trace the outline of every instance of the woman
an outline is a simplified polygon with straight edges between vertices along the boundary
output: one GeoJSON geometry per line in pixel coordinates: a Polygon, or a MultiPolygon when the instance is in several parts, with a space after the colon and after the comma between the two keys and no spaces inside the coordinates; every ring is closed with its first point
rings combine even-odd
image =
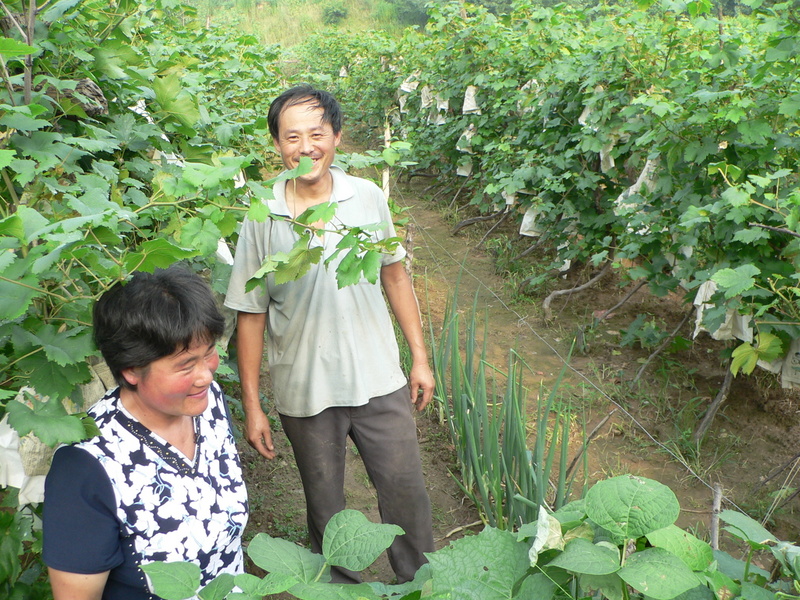
{"type": "Polygon", "coordinates": [[[241,536],[247,520],[246,490],[223,396],[213,377],[220,361],[215,346],[225,324],[208,286],[200,277],[178,266],[150,274],[137,272],[127,284],[119,284],[102,296],[94,308],[94,339],[118,384],[88,411],[98,425],[100,436],[57,450],[45,484],[43,558],[48,567],[55,600],[101,599],[128,600],[154,598],[140,565],[154,561],[190,561],[201,567],[203,585],[221,573],[243,573],[241,536]]]}

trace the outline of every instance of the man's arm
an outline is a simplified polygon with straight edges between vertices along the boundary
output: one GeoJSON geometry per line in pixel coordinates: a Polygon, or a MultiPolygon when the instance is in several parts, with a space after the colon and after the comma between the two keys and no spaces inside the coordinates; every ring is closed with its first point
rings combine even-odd
{"type": "Polygon", "coordinates": [[[434,379],[428,361],[428,357],[423,335],[419,308],[410,279],[404,268],[402,260],[397,262],[381,267],[381,282],[391,308],[407,342],[412,356],[412,365],[410,379],[411,402],[415,404],[418,411],[422,411],[432,399],[434,390],[434,379]]]}
{"type": "Polygon", "coordinates": [[[108,571],[95,574],[80,574],[67,572],[49,568],[49,578],[53,593],[54,600],[100,600],[109,574],[108,571]]]}
{"type": "Polygon", "coordinates": [[[249,443],[263,456],[268,459],[273,459],[275,455],[269,420],[260,405],[259,384],[260,374],[264,348],[264,337],[266,322],[266,313],[256,313],[238,312],[237,321],[237,349],[239,372],[242,391],[242,403],[245,414],[245,436],[249,443]]]}

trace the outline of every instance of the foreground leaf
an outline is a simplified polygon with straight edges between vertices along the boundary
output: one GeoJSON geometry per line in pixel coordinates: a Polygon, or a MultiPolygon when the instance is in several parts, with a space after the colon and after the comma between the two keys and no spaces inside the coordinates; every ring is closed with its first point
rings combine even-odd
{"type": "Polygon", "coordinates": [[[734,269],[728,268],[724,268],[719,270],[710,278],[725,290],[725,298],[728,299],[735,297],[752,288],[755,284],[755,276],[761,273],[760,269],[751,264],[745,264],[734,269]]]}
{"type": "MultiPolygon", "coordinates": [[[[259,598],[265,596],[282,593],[298,583],[292,576],[278,573],[271,573],[262,578],[246,573],[235,576],[234,583],[245,593],[259,598]]],[[[204,596],[202,600],[206,600],[204,596]]]]}
{"type": "Polygon", "coordinates": [[[677,556],[694,571],[701,571],[707,568],[714,559],[712,547],[688,532],[681,529],[673,524],[665,528],[650,532],[646,537],[653,546],[663,548],[677,556]]]}
{"type": "Polygon", "coordinates": [[[201,580],[201,571],[198,565],[188,562],[168,562],[159,561],[142,565],[141,569],[146,573],[152,584],[154,592],[166,600],[184,600],[195,596],[201,580]]]}
{"type": "Polygon", "coordinates": [[[222,573],[217,576],[199,592],[198,596],[203,600],[223,600],[232,590],[234,586],[234,576],[228,573],[222,573]]]}
{"type": "Polygon", "coordinates": [[[361,571],[373,563],[383,551],[389,547],[397,535],[401,535],[405,532],[398,525],[372,523],[360,511],[346,509],[334,515],[326,526],[323,539],[323,554],[330,564],[346,568],[355,571],[361,571]]]}
{"type": "Polygon", "coordinates": [[[434,594],[450,593],[452,598],[463,600],[496,600],[513,598],[513,585],[526,574],[530,565],[527,544],[517,542],[515,535],[509,532],[487,527],[479,535],[463,538],[428,556],[431,566],[434,594]]]}
{"type": "Polygon", "coordinates": [[[247,554],[257,566],[268,572],[291,576],[299,582],[313,582],[325,565],[325,559],[322,555],[316,554],[291,542],[261,533],[255,536],[247,548],[247,554]]]}
{"type": "Polygon", "coordinates": [[[680,508],[675,494],[666,486],[656,481],[630,475],[625,475],[601,481],[596,484],[586,493],[586,514],[595,523],[613,534],[625,539],[634,539],[674,523],[679,514],[680,508]]]}
{"type": "Polygon", "coordinates": [[[366,583],[345,585],[316,582],[298,584],[290,589],[290,593],[301,600],[380,600],[381,597],[366,583]]]}
{"type": "Polygon", "coordinates": [[[720,513],[720,519],[728,525],[724,529],[736,537],[745,541],[753,547],[760,548],[772,543],[777,542],[777,539],[758,522],[744,514],[730,510],[725,510],[720,513]]]}
{"type": "Polygon", "coordinates": [[[619,553],[606,547],[600,546],[582,538],[576,538],[568,543],[563,552],[547,564],[551,566],[557,566],[573,573],[593,575],[607,575],[620,570],[619,553]]]}
{"type": "Polygon", "coordinates": [[[659,548],[648,548],[642,551],[632,554],[617,574],[629,585],[649,597],[659,600],[670,600],[702,583],[698,577],[677,557],[666,550],[659,548]]]}

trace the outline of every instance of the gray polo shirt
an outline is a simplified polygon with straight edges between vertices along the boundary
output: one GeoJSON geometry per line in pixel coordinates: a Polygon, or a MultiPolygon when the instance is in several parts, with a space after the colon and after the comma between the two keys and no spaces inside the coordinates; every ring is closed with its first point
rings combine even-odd
{"type": "MultiPolygon", "coordinates": [[[[290,250],[298,238],[289,223],[268,219],[262,224],[245,219],[241,229],[225,306],[241,312],[267,313],[267,353],[275,404],[280,414],[296,417],[314,416],[330,406],[363,406],[371,398],[391,393],[405,385],[406,379],[399,365],[399,353],[389,312],[379,282],[372,284],[365,281],[339,289],[334,271],[343,254],[326,267],[322,262],[333,253],[342,236],[334,232],[326,232],[323,239],[315,238],[313,243],[324,245],[323,259],[298,280],[276,286],[273,274],[267,276],[266,284],[246,294],[245,283],[260,267],[266,256],[290,250]]],[[[395,236],[391,215],[383,192],[372,182],[347,175],[337,167],[332,167],[333,185],[331,201],[337,203],[335,217],[325,228],[382,224],[373,234],[377,240],[395,236]]],[[[267,203],[275,215],[290,215],[284,194],[286,182],[280,182],[274,186],[275,199],[267,203]]],[[[382,266],[404,259],[406,251],[399,245],[394,254],[382,256],[382,266]]]]}

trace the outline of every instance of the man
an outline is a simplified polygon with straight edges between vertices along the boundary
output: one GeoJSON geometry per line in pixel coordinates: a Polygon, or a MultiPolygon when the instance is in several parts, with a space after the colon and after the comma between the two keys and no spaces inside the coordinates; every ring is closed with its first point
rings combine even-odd
{"type": "MultiPolygon", "coordinates": [[[[275,457],[269,422],[259,402],[259,379],[266,327],[268,358],[275,404],[294,452],[306,496],[308,528],[312,551],[321,552],[324,529],[331,516],[346,507],[343,486],[347,436],[354,441],[377,492],[382,521],[402,526],[406,534],[397,537],[387,553],[399,582],[410,581],[433,548],[430,504],[424,484],[412,405],[420,412],[432,399],[434,381],[428,362],[416,297],[402,263],[406,251],[400,247],[391,255],[383,255],[379,286],[365,281],[339,289],[335,277],[336,261],[326,267],[320,262],[298,280],[277,286],[271,274],[265,284],[247,294],[244,286],[268,255],[289,251],[298,238],[287,221],[271,220],[261,224],[245,220],[241,230],[225,306],[238,311],[237,347],[247,439],[267,460],[275,457]],[[399,365],[399,352],[381,286],[408,343],[413,361],[408,383],[399,365]]],[[[383,228],[374,235],[382,240],[395,235],[387,203],[380,189],[369,181],[347,175],[332,163],[341,138],[341,111],[331,94],[304,85],[284,92],[271,105],[268,116],[269,129],[286,169],[295,168],[304,156],[312,159],[312,172],[275,186],[270,208],[274,214],[295,217],[316,204],[335,202],[336,216],[312,239],[330,257],[342,235],[333,229],[381,223],[383,228]]],[[[360,574],[334,567],[331,578],[336,582],[359,582],[360,574]]]]}

